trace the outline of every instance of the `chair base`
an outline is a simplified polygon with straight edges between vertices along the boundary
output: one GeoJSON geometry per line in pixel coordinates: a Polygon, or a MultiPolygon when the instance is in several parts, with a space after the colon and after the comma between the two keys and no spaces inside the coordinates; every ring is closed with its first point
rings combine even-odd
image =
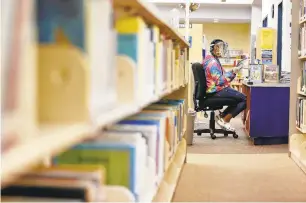
{"type": "Polygon", "coordinates": [[[232,134],[235,139],[238,138],[238,134],[237,136],[236,132],[223,130],[224,129],[216,129],[215,126],[215,112],[213,111],[211,111],[210,116],[209,128],[207,129],[200,129],[194,130],[194,133],[197,133],[198,136],[201,136],[202,133],[209,133],[212,139],[216,139],[216,135],[214,134],[224,134],[225,138],[226,137],[231,134],[232,134]]]}
{"type": "Polygon", "coordinates": [[[235,139],[238,138],[238,134],[237,136],[236,132],[223,130],[224,129],[198,129],[193,131],[195,132],[193,133],[197,133],[198,136],[201,136],[202,133],[209,133],[212,139],[216,139],[217,138],[215,134],[223,134],[226,138],[229,135],[233,135],[233,136],[235,139]]]}

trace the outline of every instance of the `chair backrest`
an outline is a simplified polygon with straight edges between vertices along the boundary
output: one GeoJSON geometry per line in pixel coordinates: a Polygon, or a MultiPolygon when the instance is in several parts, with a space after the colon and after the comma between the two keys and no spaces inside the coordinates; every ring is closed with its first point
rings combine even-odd
{"type": "Polygon", "coordinates": [[[193,72],[195,85],[194,86],[194,102],[196,102],[196,100],[204,100],[206,97],[206,92],[207,86],[205,72],[202,64],[200,63],[193,63],[192,66],[192,70],[193,72]]]}

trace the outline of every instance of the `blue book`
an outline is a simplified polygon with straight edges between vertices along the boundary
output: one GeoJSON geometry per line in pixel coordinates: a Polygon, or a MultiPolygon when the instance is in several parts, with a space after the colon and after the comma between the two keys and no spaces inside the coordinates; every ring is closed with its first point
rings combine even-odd
{"type": "Polygon", "coordinates": [[[125,55],[129,57],[130,57],[137,65],[139,60],[138,55],[139,57],[138,51],[139,53],[138,46],[138,38],[137,34],[118,34],[117,40],[118,40],[117,46],[117,50],[119,55],[125,55]]]}
{"type": "Polygon", "coordinates": [[[182,136],[184,125],[184,114],[185,116],[184,106],[185,100],[183,99],[174,100],[172,99],[163,99],[158,102],[155,103],[158,104],[169,105],[178,107],[180,110],[178,117],[178,132],[179,140],[183,139],[182,138],[182,136]]]}
{"type": "Polygon", "coordinates": [[[170,111],[166,109],[158,110],[160,109],[149,109],[151,110],[146,109],[148,110],[144,110],[136,116],[141,117],[148,118],[146,117],[161,118],[165,118],[166,128],[166,139],[168,142],[170,148],[169,149],[170,154],[173,154],[176,143],[175,145],[175,126],[176,120],[174,112],[170,111]]]}
{"type": "Polygon", "coordinates": [[[70,0],[66,1],[58,0],[38,0],[36,6],[36,15],[38,31],[38,35],[39,43],[44,44],[51,44],[55,43],[56,36],[56,32],[59,30],[63,32],[66,38],[74,45],[84,51],[85,49],[86,36],[85,35],[86,29],[85,20],[85,15],[84,0],[70,0]]]}
{"type": "MultiPolygon", "coordinates": [[[[59,155],[52,160],[55,165],[66,164],[77,164],[75,165],[84,164],[93,164],[102,165],[105,167],[107,176],[106,177],[106,183],[110,185],[119,185],[127,187],[135,196],[136,199],[138,199],[140,191],[139,172],[139,156],[142,156],[143,152],[139,151],[136,142],[135,144],[130,141],[126,142],[113,139],[108,139],[102,136],[99,138],[79,144],[59,155]]],[[[126,132],[117,133],[117,137],[125,137],[122,135],[126,132]]],[[[141,172],[145,174],[145,170],[141,172]]]]}
{"type": "Polygon", "coordinates": [[[181,139],[181,135],[180,135],[182,130],[181,129],[181,123],[179,119],[181,119],[180,106],[181,105],[171,104],[153,104],[144,109],[147,110],[170,110],[175,112],[175,122],[176,136],[178,138],[177,142],[178,141],[181,139]]]}
{"type": "Polygon", "coordinates": [[[164,165],[163,167],[164,163],[164,147],[165,135],[161,133],[165,133],[165,127],[160,119],[156,119],[156,120],[150,118],[140,117],[134,116],[136,117],[131,117],[125,120],[120,121],[118,124],[122,124],[139,125],[151,125],[156,126],[158,130],[157,131],[157,153],[156,155],[157,159],[156,163],[156,167],[158,170],[158,177],[159,181],[161,180],[164,170],[163,171],[164,165]]]}

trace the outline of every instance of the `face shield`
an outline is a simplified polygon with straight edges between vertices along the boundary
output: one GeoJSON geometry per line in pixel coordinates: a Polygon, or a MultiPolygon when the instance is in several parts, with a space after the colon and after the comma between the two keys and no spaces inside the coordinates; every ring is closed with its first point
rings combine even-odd
{"type": "Polygon", "coordinates": [[[228,44],[225,42],[220,41],[213,45],[214,46],[213,50],[213,54],[218,57],[228,57],[229,53],[228,48],[228,44]]]}

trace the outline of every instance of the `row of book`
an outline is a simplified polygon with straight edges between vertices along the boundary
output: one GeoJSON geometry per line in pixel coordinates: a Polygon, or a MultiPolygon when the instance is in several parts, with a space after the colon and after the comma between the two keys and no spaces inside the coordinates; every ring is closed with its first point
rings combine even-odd
{"type": "Polygon", "coordinates": [[[288,83],[286,84],[290,83],[291,79],[291,73],[290,75],[291,72],[286,71],[282,71],[281,74],[280,83],[288,83]]]}
{"type": "Polygon", "coordinates": [[[4,3],[5,17],[7,27],[5,35],[15,37],[7,37],[6,44],[13,44],[17,46],[5,46],[3,50],[7,56],[3,67],[2,94],[1,98],[2,110],[5,124],[2,136],[21,134],[18,129],[23,129],[23,134],[35,135],[40,124],[55,125],[94,121],[100,116],[121,104],[143,104],[145,100],[149,100],[184,84],[188,79],[188,50],[170,38],[155,25],[146,23],[143,18],[136,16],[118,15],[113,8],[112,1],[106,0],[84,0],[66,1],[56,0],[52,1],[46,0],[35,1],[27,0],[25,5],[4,3]],[[27,120],[18,124],[18,120],[27,120]],[[11,21],[15,18],[19,21],[11,21]],[[21,64],[20,60],[26,62],[21,64]]]}
{"type": "Polygon", "coordinates": [[[255,64],[249,64],[248,77],[253,83],[278,83],[279,81],[279,68],[277,65],[269,64],[271,65],[255,64]]]}
{"type": "Polygon", "coordinates": [[[302,61],[301,76],[299,80],[300,81],[298,85],[298,88],[299,92],[305,93],[306,91],[306,61],[302,61]]]}
{"type": "Polygon", "coordinates": [[[298,51],[298,55],[301,57],[306,56],[306,23],[304,23],[300,26],[299,33],[299,38],[298,51]]]}
{"type": "Polygon", "coordinates": [[[113,185],[124,186],[133,194],[136,201],[151,201],[156,192],[171,161],[175,154],[178,145],[183,138],[184,129],[186,129],[185,122],[185,100],[181,100],[163,99],[149,106],[139,113],[108,127],[93,138],[77,145],[53,158],[51,167],[40,167],[6,188],[2,189],[2,197],[13,199],[22,197],[64,199],[71,201],[83,201],[87,202],[98,201],[105,201],[105,195],[103,185],[113,185]]]}
{"type": "Polygon", "coordinates": [[[300,1],[300,5],[299,14],[301,20],[304,20],[306,17],[306,1],[304,0],[298,0],[300,1]]]}
{"type": "Polygon", "coordinates": [[[306,132],[306,102],[305,98],[301,97],[298,97],[296,103],[296,126],[302,130],[305,130],[306,132]]]}

